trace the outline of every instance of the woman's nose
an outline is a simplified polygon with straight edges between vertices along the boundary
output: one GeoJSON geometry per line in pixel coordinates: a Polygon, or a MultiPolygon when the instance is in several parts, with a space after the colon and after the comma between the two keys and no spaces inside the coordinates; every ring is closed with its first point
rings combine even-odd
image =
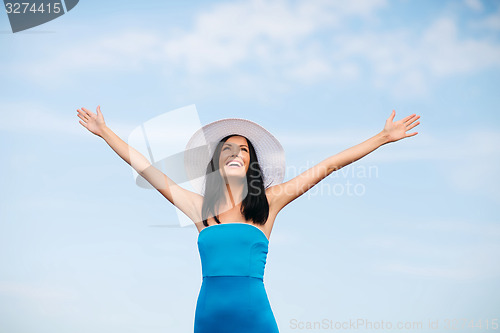
{"type": "Polygon", "coordinates": [[[232,149],[231,152],[233,156],[235,156],[239,155],[240,151],[241,151],[239,147],[236,147],[232,149]]]}

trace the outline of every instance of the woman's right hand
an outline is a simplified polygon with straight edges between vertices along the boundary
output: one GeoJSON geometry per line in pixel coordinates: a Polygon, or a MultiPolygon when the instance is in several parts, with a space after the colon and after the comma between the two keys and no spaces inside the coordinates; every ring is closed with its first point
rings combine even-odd
{"type": "Polygon", "coordinates": [[[84,121],[79,121],[80,124],[86,128],[92,133],[102,138],[103,131],[106,127],[104,119],[99,106],[98,106],[96,111],[97,115],[85,108],[77,109],[78,113],[78,117],[84,121]]]}

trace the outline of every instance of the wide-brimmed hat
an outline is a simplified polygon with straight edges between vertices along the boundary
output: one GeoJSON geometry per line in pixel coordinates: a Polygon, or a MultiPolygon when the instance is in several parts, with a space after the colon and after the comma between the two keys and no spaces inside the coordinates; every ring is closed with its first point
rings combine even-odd
{"type": "Polygon", "coordinates": [[[205,186],[207,167],[214,154],[216,148],[221,139],[229,135],[238,135],[246,137],[252,144],[255,150],[262,173],[265,188],[282,182],[285,174],[285,155],[284,150],[279,141],[269,132],[264,128],[256,123],[246,119],[238,118],[227,118],[212,122],[204,126],[195,132],[188,142],[184,152],[184,161],[186,174],[192,186],[198,193],[203,195],[205,191],[205,186]]]}

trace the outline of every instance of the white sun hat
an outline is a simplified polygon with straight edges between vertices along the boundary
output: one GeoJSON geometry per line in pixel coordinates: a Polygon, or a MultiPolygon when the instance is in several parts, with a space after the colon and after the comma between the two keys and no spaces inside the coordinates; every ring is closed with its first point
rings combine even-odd
{"type": "Polygon", "coordinates": [[[238,118],[227,118],[212,122],[204,126],[195,132],[188,142],[184,152],[184,161],[186,174],[192,186],[198,193],[203,195],[205,191],[205,182],[207,167],[214,153],[219,141],[226,136],[234,134],[244,136],[251,142],[254,147],[262,173],[265,188],[277,184],[282,183],[285,173],[285,155],[284,150],[279,141],[269,132],[264,128],[256,123],[246,119],[238,118]]]}

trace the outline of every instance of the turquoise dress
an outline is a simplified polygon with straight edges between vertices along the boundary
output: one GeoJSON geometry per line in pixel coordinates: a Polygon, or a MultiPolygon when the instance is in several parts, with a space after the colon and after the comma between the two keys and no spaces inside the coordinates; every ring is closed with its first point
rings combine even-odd
{"type": "Polygon", "coordinates": [[[269,241],[264,233],[260,229],[253,225],[245,223],[225,223],[206,227],[198,234],[198,246],[202,267],[203,279],[198,298],[196,308],[194,328],[194,333],[279,333],[278,327],[271,308],[264,285],[263,280],[269,241]]]}

